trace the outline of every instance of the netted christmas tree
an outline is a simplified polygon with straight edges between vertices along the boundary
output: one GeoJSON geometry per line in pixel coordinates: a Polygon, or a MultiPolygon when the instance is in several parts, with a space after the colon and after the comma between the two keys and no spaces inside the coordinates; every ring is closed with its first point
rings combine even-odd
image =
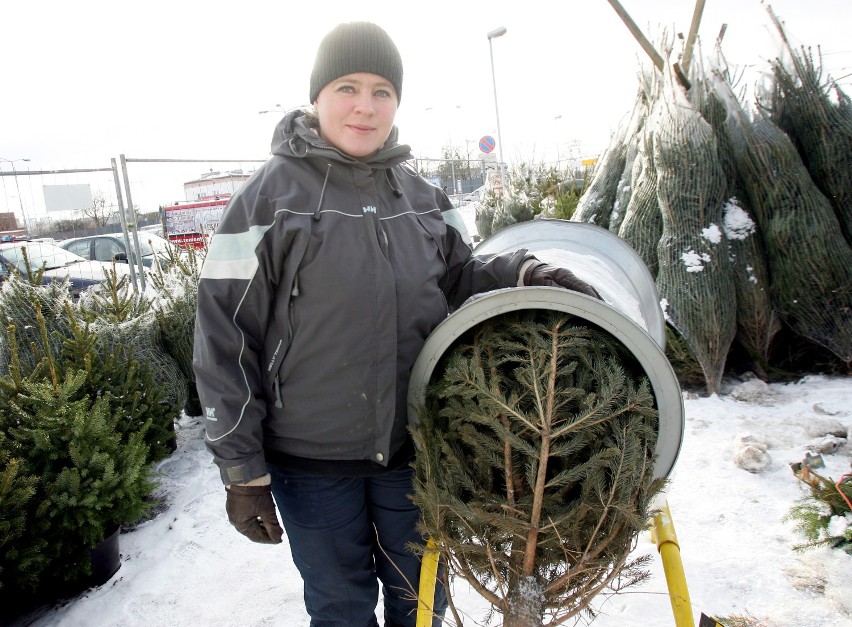
{"type": "MultiPolygon", "coordinates": [[[[594,613],[592,598],[606,590],[612,593],[645,579],[647,557],[628,562],[627,558],[651,513],[651,501],[663,485],[652,474],[659,419],[649,381],[629,351],[609,334],[563,312],[529,310],[493,316],[467,332],[443,356],[432,377],[418,427],[412,431],[417,444],[415,501],[423,510],[422,529],[437,542],[452,575],[462,577],[502,614],[505,627],[558,625],[585,612],[594,613]]],[[[462,622],[451,603],[457,624],[462,622]]]]}
{"type": "Polygon", "coordinates": [[[765,246],[767,264],[771,278],[770,291],[772,302],[784,322],[796,333],[828,349],[848,364],[852,359],[852,249],[844,238],[837,218],[827,198],[816,186],[791,140],[767,115],[759,111],[749,114],[739,104],[725,81],[717,79],[712,85],[728,108],[726,124],[739,170],[765,246]]]}
{"type": "Polygon", "coordinates": [[[190,248],[183,253],[172,250],[168,259],[168,270],[157,274],[152,278],[152,282],[158,293],[155,310],[155,314],[164,348],[176,361],[186,381],[187,391],[187,398],[184,409],[188,415],[197,416],[202,412],[195,383],[195,376],[192,364],[194,343],[194,333],[198,286],[201,268],[206,250],[190,248]]]}
{"type": "Polygon", "coordinates": [[[163,401],[172,408],[174,418],[178,417],[187,399],[187,381],[176,360],[166,351],[162,337],[163,333],[149,297],[133,289],[127,277],[118,277],[113,274],[104,283],[100,292],[81,297],[80,308],[82,316],[91,323],[98,339],[98,352],[102,354],[122,353],[128,361],[135,360],[151,371],[156,387],[163,392],[163,401]]]}
{"type": "MultiPolygon", "coordinates": [[[[725,177],[728,197],[723,207],[723,228],[729,248],[732,274],[736,295],[737,339],[752,358],[754,367],[758,374],[765,377],[773,338],[781,329],[780,317],[772,304],[769,287],[770,280],[762,236],[758,228],[741,173],[737,165],[736,155],[727,125],[728,107],[720,98],[719,93],[706,73],[704,65],[700,64],[689,93],[690,100],[712,127],[717,143],[719,162],[725,177]]],[[[733,94],[733,78],[721,51],[717,48],[716,57],[709,72],[732,87],[728,94],[733,94]]]]}
{"type": "Polygon", "coordinates": [[[640,154],[643,150],[645,142],[647,119],[650,112],[650,103],[654,103],[658,82],[653,74],[641,73],[640,78],[641,97],[637,97],[636,104],[639,108],[631,117],[624,139],[626,145],[625,152],[624,168],[616,188],[615,196],[607,226],[612,233],[619,234],[622,224],[626,217],[630,201],[634,194],[635,186],[637,182],[637,170],[644,170],[644,164],[640,162],[640,154]]]}
{"type": "Polygon", "coordinates": [[[595,165],[592,180],[584,192],[571,219],[575,221],[592,223],[608,229],[614,205],[619,194],[619,188],[625,169],[629,144],[641,128],[648,110],[647,95],[641,87],[637,93],[631,113],[622,120],[610,140],[609,144],[595,165]]]}
{"type": "Polygon", "coordinates": [[[770,278],[762,240],[753,217],[738,196],[731,196],[725,204],[723,227],[729,247],[732,271],[736,293],[737,313],[737,329],[736,338],[749,354],[757,374],[765,378],[770,360],[773,340],[782,327],[780,317],[773,306],[770,294],[770,278]]]}
{"type": "Polygon", "coordinates": [[[647,128],[637,139],[637,152],[631,171],[631,192],[626,204],[624,215],[618,229],[618,235],[632,246],[648,268],[652,277],[656,277],[658,268],[657,245],[662,234],[662,217],[657,196],[657,177],[653,159],[653,136],[647,128]]]}
{"type": "Polygon", "coordinates": [[[819,48],[815,60],[812,48],[793,49],[782,24],[769,7],[766,7],[789,55],[788,59],[777,58],[772,62],[773,82],[763,103],[773,121],[791,138],[816,185],[832,205],[847,243],[852,244],[852,169],[849,164],[852,153],[852,105],[849,98],[832,78],[824,78],[822,60],[819,48]]]}
{"type": "Polygon", "coordinates": [[[657,175],[657,194],[662,216],[663,232],[657,246],[658,268],[656,280],[658,293],[666,300],[666,319],[686,341],[704,371],[708,394],[719,392],[727,354],[736,332],[736,299],[727,246],[722,228],[726,181],[718,158],[717,145],[712,128],[688,101],[682,88],[669,70],[664,81],[663,96],[654,104],[653,159],[657,175]]]}
{"type": "Polygon", "coordinates": [[[624,218],[626,209],[632,194],[632,175],[639,148],[639,140],[642,135],[642,127],[635,129],[634,134],[625,138],[625,152],[624,167],[616,188],[612,210],[607,221],[607,229],[617,234],[624,218]]]}

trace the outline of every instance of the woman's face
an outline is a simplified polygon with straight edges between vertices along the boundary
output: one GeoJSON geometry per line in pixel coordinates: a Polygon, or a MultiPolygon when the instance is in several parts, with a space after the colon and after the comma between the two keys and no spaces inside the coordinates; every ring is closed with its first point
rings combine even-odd
{"type": "Polygon", "coordinates": [[[320,135],[329,144],[354,158],[365,159],[376,153],[385,142],[392,128],[399,101],[391,83],[382,77],[371,73],[352,73],[333,80],[320,91],[314,104],[320,123],[320,135]]]}

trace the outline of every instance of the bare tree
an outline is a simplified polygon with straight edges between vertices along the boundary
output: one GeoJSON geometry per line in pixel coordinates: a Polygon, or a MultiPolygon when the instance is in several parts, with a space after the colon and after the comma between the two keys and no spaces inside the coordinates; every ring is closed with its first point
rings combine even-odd
{"type": "Polygon", "coordinates": [[[93,192],[91,206],[77,211],[82,218],[92,220],[96,227],[106,226],[109,219],[115,210],[115,206],[107,203],[107,199],[101,191],[93,192]]]}

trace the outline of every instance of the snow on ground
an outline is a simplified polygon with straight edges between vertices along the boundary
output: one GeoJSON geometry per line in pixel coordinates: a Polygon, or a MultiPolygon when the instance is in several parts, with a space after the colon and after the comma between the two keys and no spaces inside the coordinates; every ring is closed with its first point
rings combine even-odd
{"type": "MultiPolygon", "coordinates": [[[[686,416],[682,450],[671,478],[668,500],[678,539],[697,626],[700,613],[751,616],[763,627],[852,627],[852,556],[827,548],[798,553],[792,547],[803,540],[783,517],[806,491],[788,466],[826,446],[826,434],[841,431],[848,435],[852,422],[852,377],[809,376],[796,383],[767,385],[757,380],[727,382],[723,394],[704,398],[685,393],[686,416]],[[769,464],[765,470],[753,473],[739,467],[734,459],[749,443],[768,454],[756,461],[769,464]]],[[[38,627],[196,627],[296,627],[310,623],[302,602],[300,578],[291,560],[287,543],[274,546],[252,544],[229,526],[224,511],[224,491],[203,442],[201,418],[181,417],[178,451],[157,466],[169,507],[154,519],[120,536],[122,566],[110,581],[60,606],[42,609],[11,624],[38,627]]],[[[598,596],[594,601],[600,612],[596,627],[656,627],[674,625],[662,564],[648,533],[641,534],[635,554],[652,553],[651,579],[642,586],[611,597],[598,596]]],[[[454,583],[454,599],[465,615],[464,625],[484,625],[488,605],[463,582],[454,583]]],[[[822,454],[827,467],[820,473],[835,479],[851,471],[852,446],[842,439],[835,451],[822,454]]]]}

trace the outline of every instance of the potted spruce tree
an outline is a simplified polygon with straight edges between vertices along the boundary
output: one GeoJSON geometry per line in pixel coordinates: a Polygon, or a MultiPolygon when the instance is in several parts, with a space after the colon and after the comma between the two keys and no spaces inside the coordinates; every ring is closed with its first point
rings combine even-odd
{"type": "Polygon", "coordinates": [[[171,422],[175,407],[162,403],[162,391],[153,382],[149,365],[131,359],[132,350],[107,353],[98,348],[98,338],[90,324],[75,321],[80,315],[69,300],[67,287],[60,284],[41,286],[19,276],[8,279],[0,296],[0,313],[7,323],[0,337],[0,475],[4,479],[0,492],[0,603],[14,612],[24,610],[36,603],[71,595],[109,578],[119,566],[117,536],[120,526],[138,521],[150,506],[154,485],[150,472],[151,462],[168,454],[155,427],[166,415],[171,422]],[[96,548],[106,543],[113,551],[103,564],[96,548]]]}

